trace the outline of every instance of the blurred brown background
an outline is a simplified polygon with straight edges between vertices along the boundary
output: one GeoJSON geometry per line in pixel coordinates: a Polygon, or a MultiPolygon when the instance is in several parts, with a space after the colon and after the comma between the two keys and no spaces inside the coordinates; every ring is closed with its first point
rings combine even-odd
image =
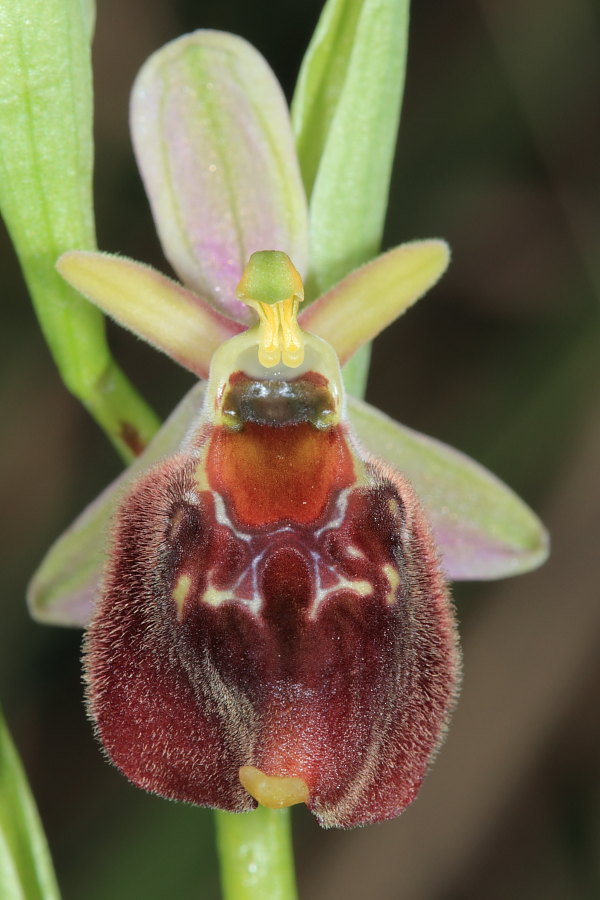
{"type": "MultiPolygon", "coordinates": [[[[415,805],[397,821],[348,832],[322,832],[302,809],[294,817],[302,897],[314,900],[479,900],[600,898],[600,652],[600,366],[600,243],[599,190],[600,26],[598,5],[589,0],[414,0],[406,96],[385,241],[386,248],[411,237],[444,236],[455,250],[451,270],[432,294],[377,341],[369,392],[370,400],[404,422],[454,444],[486,464],[518,490],[546,521],[553,536],[554,554],[545,569],[510,582],[455,587],[465,656],[464,690],[448,739],[415,805]]],[[[92,422],[62,388],[36,326],[11,248],[4,236],[0,248],[3,281],[0,397],[2,401],[3,604],[0,637],[0,696],[38,799],[66,900],[218,897],[210,814],[149,797],[130,786],[102,759],[81,706],[78,633],[36,626],[27,617],[22,596],[29,575],[51,540],[119,469],[118,459],[92,422]]],[[[290,97],[299,62],[320,10],[320,0],[223,0],[201,3],[184,0],[99,0],[96,46],[97,209],[100,246],[165,268],[131,152],[127,130],[128,90],[143,59],[166,40],[200,26],[242,33],[266,55],[290,97]]],[[[110,329],[115,353],[161,414],[167,413],[191,382],[186,374],[126,334],[110,329]]]]}

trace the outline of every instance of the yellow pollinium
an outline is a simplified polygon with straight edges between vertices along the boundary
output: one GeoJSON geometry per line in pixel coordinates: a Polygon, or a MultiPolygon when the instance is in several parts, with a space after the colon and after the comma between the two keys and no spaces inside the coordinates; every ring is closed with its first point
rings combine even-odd
{"type": "Polygon", "coordinates": [[[300,366],[304,360],[304,344],[302,332],[297,322],[299,306],[304,298],[304,291],[301,277],[286,254],[280,251],[258,251],[251,256],[237,288],[237,297],[257,312],[259,317],[258,346],[259,361],[265,368],[271,368],[281,363],[292,368],[300,366]]]}
{"type": "Polygon", "coordinates": [[[271,809],[279,809],[301,803],[307,803],[309,799],[309,790],[304,780],[296,776],[270,776],[253,766],[242,766],[239,771],[239,779],[245,790],[260,804],[271,809]]]}

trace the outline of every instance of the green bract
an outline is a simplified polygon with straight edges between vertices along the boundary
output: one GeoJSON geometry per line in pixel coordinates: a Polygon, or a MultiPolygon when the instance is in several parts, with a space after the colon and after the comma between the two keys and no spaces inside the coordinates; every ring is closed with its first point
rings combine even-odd
{"type": "Polygon", "coordinates": [[[335,0],[326,5],[302,65],[292,105],[292,115],[303,179],[309,198],[310,234],[310,266],[309,285],[317,293],[328,289],[350,271],[366,262],[378,252],[382,235],[404,83],[408,22],[408,2],[383,0],[335,0]]]}
{"type": "MultiPolygon", "coordinates": [[[[325,6],[302,65],[292,104],[292,117],[302,175],[309,200],[311,269],[306,283],[309,297],[328,289],[351,270],[366,262],[379,251],[382,236],[404,86],[408,30],[409,0],[330,0],[325,6]]],[[[370,358],[370,348],[366,343],[345,368],[344,377],[348,390],[358,396],[364,396],[370,358]]]]}

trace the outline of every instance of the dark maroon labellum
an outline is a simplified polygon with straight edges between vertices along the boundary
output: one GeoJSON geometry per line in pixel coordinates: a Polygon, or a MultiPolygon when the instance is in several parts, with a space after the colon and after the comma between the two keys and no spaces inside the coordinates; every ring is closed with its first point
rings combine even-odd
{"type": "Polygon", "coordinates": [[[123,502],[116,521],[105,582],[85,647],[89,708],[109,757],[137,785],[167,797],[234,811],[251,810],[259,800],[275,807],[304,800],[324,826],[350,826],[395,817],[412,801],[444,733],[456,689],[459,665],[452,611],[426,521],[409,484],[376,461],[363,459],[345,425],[332,417],[335,406],[322,377],[313,372],[292,382],[261,382],[235,374],[221,403],[221,418],[207,427],[205,419],[189,449],[145,474],[123,502]]]}

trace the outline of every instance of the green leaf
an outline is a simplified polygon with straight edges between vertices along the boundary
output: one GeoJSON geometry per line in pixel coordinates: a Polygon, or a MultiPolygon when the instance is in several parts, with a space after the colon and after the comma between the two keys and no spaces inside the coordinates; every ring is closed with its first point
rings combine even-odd
{"type": "Polygon", "coordinates": [[[446,576],[452,580],[488,580],[522,573],[540,566],[548,556],[548,535],[538,518],[514,492],[478,463],[451,447],[401,425],[368,404],[349,397],[350,420],[362,447],[406,477],[417,493],[427,514],[442,557],[442,563],[446,576]]]}
{"type": "Polygon", "coordinates": [[[408,0],[328,0],[302,65],[292,106],[292,114],[303,178],[310,198],[310,293],[313,297],[326,290],[358,266],[366,262],[378,252],[382,234],[404,82],[408,21],[408,0]]]}
{"type": "Polygon", "coordinates": [[[59,893],[46,840],[36,807],[28,785],[24,771],[0,710],[0,895],[3,900],[59,900],[59,893]]]}
{"type": "Polygon", "coordinates": [[[28,607],[33,618],[46,624],[81,627],[89,624],[106,557],[106,550],[113,515],[123,495],[136,478],[152,465],[177,451],[191,425],[198,418],[204,399],[205,383],[198,383],[186,395],[162,426],[153,440],[139,457],[88,506],[50,548],[30,582],[27,593],[28,607]]]}
{"type": "Polygon", "coordinates": [[[25,3],[21,0],[2,0],[0,10],[0,209],[14,244],[43,331],[67,387],[85,404],[127,459],[134,455],[123,434],[135,432],[139,443],[145,442],[156,427],[156,420],[125,379],[112,360],[106,342],[103,316],[64,283],[53,267],[58,258],[65,250],[94,248],[95,240],[92,198],[92,77],[89,45],[94,6],[87,0],[48,0],[25,3]]]}
{"type": "Polygon", "coordinates": [[[242,38],[214,31],[198,31],[174,41],[157,51],[144,65],[134,85],[131,108],[131,125],[136,153],[165,254],[184,283],[228,315],[248,324],[254,316],[235,296],[235,289],[251,253],[274,248],[287,253],[301,273],[305,273],[308,240],[306,201],[297,162],[288,110],[279,84],[262,56],[242,38]]]}

